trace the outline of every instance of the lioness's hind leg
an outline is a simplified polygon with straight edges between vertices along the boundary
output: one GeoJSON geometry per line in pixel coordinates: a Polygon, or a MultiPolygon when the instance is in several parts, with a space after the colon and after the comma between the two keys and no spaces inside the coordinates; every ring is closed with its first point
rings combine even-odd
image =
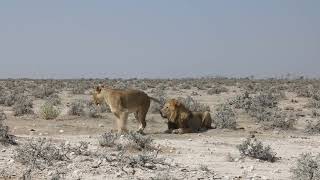
{"type": "Polygon", "coordinates": [[[135,114],[137,114],[137,118],[140,124],[138,131],[139,133],[143,133],[144,130],[146,126],[146,122],[145,117],[146,119],[147,112],[143,111],[139,111],[135,114]]]}

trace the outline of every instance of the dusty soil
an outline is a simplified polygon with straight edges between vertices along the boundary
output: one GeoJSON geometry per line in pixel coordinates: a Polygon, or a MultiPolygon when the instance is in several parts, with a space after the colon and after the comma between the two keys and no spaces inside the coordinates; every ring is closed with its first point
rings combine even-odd
{"type": "MultiPolygon", "coordinates": [[[[252,178],[257,179],[290,179],[291,176],[290,169],[294,164],[297,157],[304,152],[320,152],[319,148],[320,144],[319,136],[312,136],[304,134],[302,130],[306,119],[310,118],[310,111],[303,107],[307,101],[305,98],[296,97],[294,93],[287,93],[287,99],[280,102],[280,107],[284,107],[291,106],[295,109],[300,109],[305,116],[299,118],[294,130],[285,131],[279,130],[262,130],[259,125],[255,123],[251,117],[241,110],[237,110],[237,116],[238,130],[229,130],[213,129],[202,133],[198,133],[179,135],[161,133],[166,130],[165,121],[157,114],[149,114],[147,118],[147,127],[145,131],[147,135],[153,137],[154,143],[163,148],[159,156],[167,159],[176,168],[170,168],[163,171],[143,171],[139,172],[134,175],[127,175],[112,169],[103,162],[97,169],[91,166],[96,163],[97,159],[75,159],[71,164],[67,165],[68,172],[63,178],[70,179],[159,179],[174,177],[178,179],[248,179],[252,178]],[[236,146],[252,133],[260,140],[264,143],[270,145],[280,158],[277,162],[271,163],[249,158],[241,158],[236,146]],[[290,103],[293,98],[298,100],[299,103],[290,103]],[[202,170],[206,165],[210,171],[202,170]],[[230,162],[230,155],[234,160],[230,162]]],[[[89,94],[83,95],[73,95],[68,92],[61,92],[60,95],[63,99],[62,114],[55,120],[43,120],[37,114],[39,107],[44,101],[38,100],[34,101],[34,107],[36,114],[18,117],[13,116],[11,109],[7,107],[2,107],[9,118],[4,123],[10,127],[10,133],[16,135],[18,143],[24,143],[27,139],[39,137],[44,137],[59,141],[67,141],[75,144],[81,141],[90,142],[90,149],[100,149],[98,142],[98,137],[105,132],[110,131],[113,127],[114,118],[112,114],[104,113],[101,118],[76,117],[67,115],[66,111],[68,102],[75,98],[90,99],[89,94]]],[[[230,87],[230,92],[217,95],[207,95],[206,91],[194,90],[181,90],[177,92],[169,91],[168,93],[170,97],[175,97],[189,95],[192,91],[196,91],[200,95],[192,96],[198,101],[209,105],[213,114],[216,106],[239,94],[240,90],[234,87],[230,87]]],[[[2,172],[2,178],[7,176],[17,180],[25,169],[25,167],[13,159],[16,146],[10,146],[6,147],[0,145],[0,172],[2,172]]],[[[35,179],[46,179],[51,178],[54,168],[49,170],[33,172],[31,176],[35,179]]],[[[136,130],[138,126],[133,117],[129,116],[129,130],[136,130]]]]}

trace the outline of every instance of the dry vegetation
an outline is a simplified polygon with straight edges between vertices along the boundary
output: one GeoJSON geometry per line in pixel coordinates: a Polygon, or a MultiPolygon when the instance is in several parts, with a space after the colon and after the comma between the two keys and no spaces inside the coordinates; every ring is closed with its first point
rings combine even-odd
{"type": "MultiPolygon", "coordinates": [[[[0,179],[117,179],[243,179],[306,179],[314,180],[320,178],[319,161],[320,107],[320,81],[315,79],[269,79],[257,80],[245,78],[240,79],[219,77],[215,78],[185,79],[107,79],[55,80],[8,79],[0,81],[0,179]],[[147,119],[147,136],[131,132],[127,134],[118,134],[112,133],[114,117],[107,105],[97,106],[91,102],[91,90],[98,84],[103,84],[119,89],[130,88],[139,89],[160,100],[162,105],[169,98],[177,98],[192,111],[210,111],[216,128],[206,132],[180,135],[162,133],[167,129],[166,121],[159,116],[160,105],[152,102],[147,119]]],[[[134,131],[137,127],[136,120],[131,115],[128,121],[130,130],[134,131]]]]}

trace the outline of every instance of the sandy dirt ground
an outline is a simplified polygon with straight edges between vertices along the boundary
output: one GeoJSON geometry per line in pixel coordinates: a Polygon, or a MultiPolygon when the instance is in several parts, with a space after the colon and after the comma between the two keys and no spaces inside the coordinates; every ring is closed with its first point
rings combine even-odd
{"type": "MultiPolygon", "coordinates": [[[[284,108],[289,106],[299,110],[304,116],[299,118],[293,130],[284,131],[279,129],[271,130],[264,130],[246,113],[242,110],[236,110],[238,130],[212,129],[202,133],[182,134],[163,134],[167,127],[164,119],[158,114],[148,114],[147,121],[146,136],[150,136],[158,147],[162,147],[159,156],[164,158],[173,166],[163,171],[151,170],[142,171],[132,175],[124,174],[107,166],[105,162],[99,162],[99,167],[92,166],[99,160],[93,158],[75,157],[73,162],[67,165],[60,165],[69,171],[64,175],[64,179],[171,179],[272,179],[283,180],[291,178],[290,168],[294,165],[299,154],[306,152],[320,152],[320,143],[319,136],[313,136],[303,133],[303,129],[306,119],[310,118],[310,110],[303,107],[307,102],[307,98],[301,98],[292,93],[286,93],[287,98],[281,101],[279,107],[284,108]],[[236,146],[246,139],[252,133],[265,144],[270,145],[280,159],[274,163],[248,158],[242,158],[236,146]],[[292,98],[297,99],[299,103],[291,103],[292,98]]],[[[18,143],[22,143],[31,138],[44,137],[58,141],[66,141],[73,144],[83,141],[88,142],[91,149],[102,149],[98,143],[98,137],[102,134],[109,131],[113,128],[114,116],[110,113],[104,113],[101,118],[94,118],[71,116],[67,115],[67,104],[73,99],[90,99],[89,93],[82,95],[73,95],[65,91],[59,94],[62,98],[63,102],[61,115],[56,120],[44,120],[36,114],[44,100],[34,100],[34,107],[35,115],[28,115],[20,117],[13,116],[11,108],[1,107],[7,115],[8,119],[3,122],[10,127],[10,133],[16,135],[18,143]]],[[[167,91],[168,97],[174,97],[190,95],[194,90],[199,94],[192,97],[202,103],[209,105],[214,115],[216,106],[239,94],[240,89],[233,87],[229,87],[229,92],[216,95],[207,95],[206,91],[190,89],[192,90],[167,91]]],[[[14,160],[15,146],[0,146],[0,172],[2,172],[2,178],[19,179],[25,167],[14,160]]],[[[55,169],[47,169],[49,170],[32,172],[33,179],[50,179],[55,169]]],[[[136,130],[139,126],[131,115],[128,121],[129,130],[136,130]]],[[[55,168],[60,166],[56,164],[55,168]]]]}

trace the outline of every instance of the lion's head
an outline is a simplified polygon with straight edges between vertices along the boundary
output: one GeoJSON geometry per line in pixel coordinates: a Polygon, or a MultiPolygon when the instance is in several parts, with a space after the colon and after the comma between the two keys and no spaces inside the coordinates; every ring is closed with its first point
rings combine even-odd
{"type": "Polygon", "coordinates": [[[165,103],[163,107],[160,111],[161,116],[168,119],[169,123],[174,123],[178,125],[179,127],[184,126],[191,113],[184,105],[177,100],[175,99],[170,99],[165,103]]]}
{"type": "Polygon", "coordinates": [[[93,92],[92,96],[93,98],[93,102],[97,105],[99,105],[103,103],[104,98],[101,92],[102,92],[103,88],[103,86],[99,86],[101,85],[97,86],[93,92]]]}

